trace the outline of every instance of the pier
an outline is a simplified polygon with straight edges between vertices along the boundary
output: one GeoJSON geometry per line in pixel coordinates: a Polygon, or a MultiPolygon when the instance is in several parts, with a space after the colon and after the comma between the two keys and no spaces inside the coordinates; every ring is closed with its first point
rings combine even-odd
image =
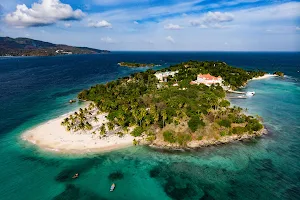
{"type": "Polygon", "coordinates": [[[247,97],[245,96],[241,96],[243,97],[228,97],[228,99],[247,99],[247,97]]]}
{"type": "Polygon", "coordinates": [[[227,92],[231,93],[240,94],[246,94],[246,92],[242,92],[238,91],[228,90],[227,92]]]}

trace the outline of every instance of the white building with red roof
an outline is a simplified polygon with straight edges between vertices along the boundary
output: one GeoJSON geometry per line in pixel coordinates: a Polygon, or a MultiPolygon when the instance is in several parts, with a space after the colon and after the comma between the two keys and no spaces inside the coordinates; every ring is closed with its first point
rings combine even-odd
{"type": "Polygon", "coordinates": [[[222,83],[223,79],[220,76],[216,77],[209,74],[200,74],[197,76],[197,80],[191,82],[191,84],[204,84],[208,86],[211,86],[213,84],[218,84],[222,85],[222,83]]]}

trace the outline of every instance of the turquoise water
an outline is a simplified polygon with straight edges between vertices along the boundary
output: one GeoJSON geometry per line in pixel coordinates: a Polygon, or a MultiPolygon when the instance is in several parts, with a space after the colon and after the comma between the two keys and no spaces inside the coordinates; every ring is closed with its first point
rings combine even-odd
{"type": "Polygon", "coordinates": [[[300,86],[299,82],[300,58],[299,53],[284,54],[256,53],[138,53],[133,52],[127,53],[118,52],[107,55],[54,57],[56,58],[0,58],[0,158],[0,178],[2,182],[0,189],[1,199],[9,200],[20,199],[300,199],[300,86]],[[76,96],[77,92],[96,83],[108,81],[133,73],[132,69],[118,67],[116,62],[125,61],[154,62],[165,66],[190,59],[199,60],[223,60],[229,64],[249,69],[260,69],[271,72],[277,70],[285,72],[288,76],[284,78],[274,78],[262,80],[251,81],[244,90],[257,92],[254,97],[244,100],[233,100],[232,103],[248,109],[248,113],[261,115],[270,134],[259,139],[220,146],[201,149],[191,152],[165,152],[157,151],[144,147],[133,147],[113,152],[83,156],[57,155],[42,151],[21,141],[18,136],[25,130],[47,120],[79,107],[80,104],[69,105],[67,101],[76,96]],[[112,182],[116,183],[117,187],[113,193],[108,192],[112,182]],[[75,180],[69,178],[76,172],[80,172],[80,178],[75,180]]]}

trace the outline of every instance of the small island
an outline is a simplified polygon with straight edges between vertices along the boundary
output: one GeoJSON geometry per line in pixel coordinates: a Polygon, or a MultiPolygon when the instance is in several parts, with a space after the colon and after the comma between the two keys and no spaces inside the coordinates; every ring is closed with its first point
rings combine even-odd
{"type": "Polygon", "coordinates": [[[284,77],[284,73],[279,71],[277,71],[273,73],[275,74],[273,75],[281,76],[279,77],[284,77]]]}
{"type": "Polygon", "coordinates": [[[135,63],[125,62],[122,62],[118,63],[119,66],[133,68],[148,67],[154,67],[159,66],[161,65],[157,65],[152,63],[148,64],[144,63],[135,63]]]}
{"type": "Polygon", "coordinates": [[[139,72],[123,78],[103,84],[96,85],[78,94],[78,99],[91,102],[86,107],[53,120],[23,134],[23,139],[39,145],[43,148],[65,153],[80,153],[96,151],[108,151],[134,145],[148,145],[156,148],[179,149],[188,149],[227,143],[238,140],[243,140],[260,136],[266,132],[260,118],[246,115],[240,107],[232,106],[226,97],[226,91],[232,91],[243,86],[250,80],[269,75],[261,71],[247,71],[243,69],[232,67],[223,62],[210,62],[191,61],[171,66],[165,69],[157,71],[150,69],[144,72],[139,72]]]}

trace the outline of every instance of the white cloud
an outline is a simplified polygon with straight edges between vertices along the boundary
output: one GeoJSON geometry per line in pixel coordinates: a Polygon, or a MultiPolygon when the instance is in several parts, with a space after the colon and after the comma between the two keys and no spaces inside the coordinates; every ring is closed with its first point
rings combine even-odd
{"type": "Polygon", "coordinates": [[[300,27],[297,26],[295,29],[298,30],[300,30],[300,27]]]}
{"type": "Polygon", "coordinates": [[[223,23],[230,22],[234,20],[234,15],[230,13],[226,12],[208,12],[208,13],[199,19],[197,20],[191,20],[190,23],[193,26],[198,26],[201,28],[226,28],[229,26],[220,25],[223,23]]]}
{"type": "Polygon", "coordinates": [[[70,23],[66,23],[64,24],[65,28],[69,28],[72,27],[72,24],[70,23]]]}
{"type": "Polygon", "coordinates": [[[259,21],[264,21],[262,20],[269,21],[274,21],[288,19],[292,19],[300,16],[300,11],[299,13],[300,7],[300,3],[298,2],[287,2],[289,3],[285,3],[276,5],[257,7],[251,8],[238,11],[235,12],[235,16],[240,16],[236,18],[236,21],[254,21],[252,20],[259,21]]]}
{"type": "Polygon", "coordinates": [[[221,13],[223,12],[208,12],[204,18],[204,22],[207,23],[214,23],[229,22],[234,20],[234,18],[233,14],[227,12],[221,13]]]}
{"type": "Polygon", "coordinates": [[[78,10],[73,10],[69,4],[64,4],[59,1],[61,0],[42,0],[38,3],[33,3],[29,9],[25,4],[15,6],[17,11],[7,14],[5,18],[6,23],[18,27],[42,26],[53,24],[58,21],[65,20],[78,20],[82,19],[85,15],[81,10],[77,9],[78,10]]]}
{"type": "MultiPolygon", "coordinates": [[[[117,21],[121,22],[126,21],[126,22],[131,21],[131,22],[135,20],[137,21],[150,18],[154,18],[158,17],[159,18],[173,14],[180,14],[182,13],[191,11],[192,8],[194,10],[193,11],[202,9],[202,7],[197,6],[193,5],[196,3],[204,0],[189,0],[189,2],[180,3],[182,2],[180,2],[173,5],[165,5],[153,6],[147,7],[147,6],[139,8],[135,7],[131,7],[127,8],[123,6],[115,9],[110,9],[100,13],[96,13],[89,15],[92,16],[97,17],[102,19],[108,19],[112,21],[117,21]]],[[[118,1],[122,2],[135,1],[133,0],[111,0],[114,2],[118,1]]],[[[134,0],[140,3],[140,1],[150,1],[148,0],[134,0]]],[[[103,0],[97,0],[101,3],[104,3],[103,0]]],[[[108,3],[109,0],[107,0],[108,3]]]]}
{"type": "Polygon", "coordinates": [[[109,37],[104,37],[100,39],[102,40],[101,41],[105,43],[110,43],[111,44],[116,42],[111,38],[109,37]]]}
{"type": "Polygon", "coordinates": [[[170,24],[164,26],[164,29],[173,30],[179,30],[183,28],[184,27],[182,27],[179,25],[174,24],[170,23],[170,24]]]}
{"type": "Polygon", "coordinates": [[[140,23],[137,21],[132,22],[137,25],[138,24],[140,23]]]}
{"type": "Polygon", "coordinates": [[[88,23],[88,27],[103,28],[112,28],[112,24],[105,20],[103,20],[101,21],[95,22],[91,21],[88,23]]]}
{"type": "Polygon", "coordinates": [[[175,41],[171,36],[167,36],[166,39],[168,41],[172,43],[175,43],[175,41]]]}

